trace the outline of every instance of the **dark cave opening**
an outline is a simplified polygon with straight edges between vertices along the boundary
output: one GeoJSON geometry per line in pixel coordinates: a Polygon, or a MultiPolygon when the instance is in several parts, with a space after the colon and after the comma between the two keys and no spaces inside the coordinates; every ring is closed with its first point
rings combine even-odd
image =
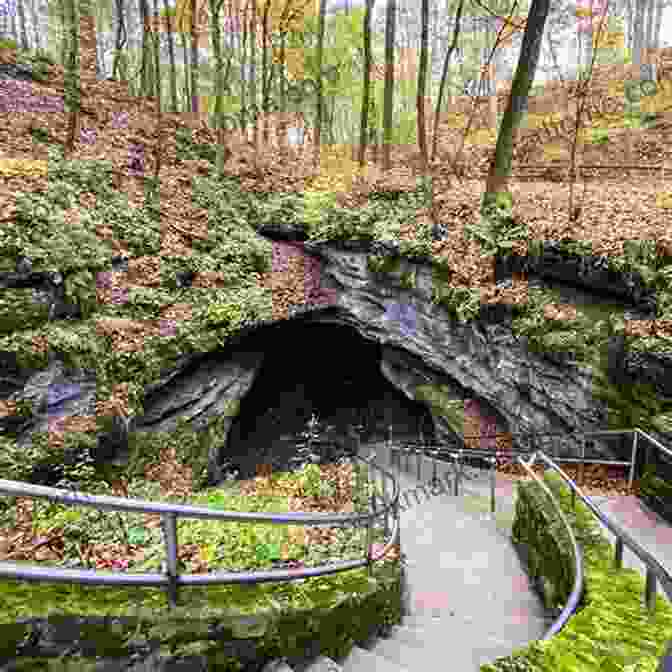
{"type": "Polygon", "coordinates": [[[249,478],[255,475],[257,464],[272,463],[274,470],[285,470],[295,453],[313,413],[324,423],[334,426],[327,438],[342,446],[347,442],[348,430],[359,425],[361,442],[387,439],[390,425],[395,438],[419,438],[421,429],[425,439],[432,440],[434,436],[433,423],[429,411],[423,404],[410,400],[380,373],[381,345],[363,338],[351,326],[296,320],[290,321],[265,328],[253,336],[255,350],[262,350],[265,354],[264,362],[248,393],[241,401],[239,414],[233,422],[225,448],[220,457],[227,460],[239,473],[238,478],[249,478]]]}

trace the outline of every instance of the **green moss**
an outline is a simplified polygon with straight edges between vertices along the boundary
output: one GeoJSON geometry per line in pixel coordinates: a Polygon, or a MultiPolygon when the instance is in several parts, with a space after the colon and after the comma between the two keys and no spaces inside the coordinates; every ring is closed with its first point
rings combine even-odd
{"type": "MultiPolygon", "coordinates": [[[[579,669],[585,672],[608,670],[615,672],[655,672],[672,634],[672,606],[657,594],[654,614],[649,614],[643,604],[644,582],[637,570],[613,569],[613,547],[602,534],[598,523],[590,510],[578,499],[573,510],[569,490],[559,475],[549,471],[544,476],[544,480],[558,501],[573,530],[584,555],[584,576],[585,590],[578,610],[560,632],[550,640],[535,642],[526,648],[481,667],[481,672],[570,672],[579,669]]],[[[517,540],[526,542],[533,558],[533,572],[545,576],[547,585],[554,587],[552,602],[563,606],[571,590],[573,573],[570,569],[573,562],[571,547],[566,545],[568,535],[558,518],[549,526],[541,524],[541,518],[550,520],[553,515],[553,505],[535,482],[518,483],[519,500],[514,525],[517,540]]]]}

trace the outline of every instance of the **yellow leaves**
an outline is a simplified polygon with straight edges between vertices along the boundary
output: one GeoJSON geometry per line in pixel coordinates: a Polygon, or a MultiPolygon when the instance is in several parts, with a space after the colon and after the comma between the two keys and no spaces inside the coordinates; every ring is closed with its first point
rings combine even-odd
{"type": "Polygon", "coordinates": [[[598,40],[598,31],[595,29],[593,36],[593,48],[598,49],[611,49],[622,50],[624,47],[624,36],[622,31],[608,31],[603,27],[598,40]]]}
{"type": "Polygon", "coordinates": [[[667,192],[661,192],[656,195],[656,203],[657,207],[667,209],[672,209],[672,190],[667,192]]]}
{"type": "Polygon", "coordinates": [[[30,176],[43,176],[47,174],[48,162],[44,160],[12,159],[11,158],[0,158],[0,174],[6,177],[21,176],[29,175],[30,176]]]}
{"type": "MultiPolygon", "coordinates": [[[[287,71],[291,78],[299,80],[304,78],[305,68],[304,50],[301,48],[285,48],[285,64],[287,71]]],[[[278,56],[278,62],[280,61],[279,54],[278,56]]]]}
{"type": "Polygon", "coordinates": [[[544,160],[549,160],[549,161],[562,159],[567,152],[566,146],[560,142],[555,141],[550,143],[544,144],[543,149],[544,160]]]}
{"type": "Polygon", "coordinates": [[[359,174],[359,164],[352,159],[352,145],[348,144],[321,146],[320,155],[320,175],[311,181],[310,188],[316,191],[344,192],[350,190],[355,176],[359,174]]]}
{"type": "Polygon", "coordinates": [[[661,113],[672,108],[672,80],[664,79],[656,83],[657,89],[656,94],[652,96],[643,96],[641,99],[641,110],[645,113],[661,113]]]}

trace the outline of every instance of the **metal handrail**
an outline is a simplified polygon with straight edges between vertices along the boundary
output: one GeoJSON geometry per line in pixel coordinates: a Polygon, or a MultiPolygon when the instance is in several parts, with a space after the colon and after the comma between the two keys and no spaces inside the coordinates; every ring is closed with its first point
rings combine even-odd
{"type": "Polygon", "coordinates": [[[390,500],[379,510],[363,514],[251,513],[214,510],[208,507],[183,505],[90,494],[8,480],[0,479],[0,495],[38,497],[65,504],[86,506],[102,510],[162,514],[167,560],[165,573],[127,573],[72,569],[50,568],[0,561],[0,579],[103,585],[159,586],[166,589],[170,608],[177,606],[177,589],[181,586],[236,583],[247,584],[288,581],[325,575],[368,566],[370,573],[373,563],[385,557],[391,548],[398,543],[400,527],[399,514],[399,483],[392,473],[370,460],[352,455],[380,472],[384,477],[392,480],[393,490],[390,500]],[[366,558],[359,560],[342,561],[311,568],[252,572],[217,572],[206,574],[180,574],[177,570],[177,546],[176,519],[182,517],[254,523],[309,525],[340,524],[366,522],[368,528],[366,558]],[[390,539],[379,552],[373,553],[371,535],[374,519],[394,515],[395,522],[390,539]]]}
{"type": "Polygon", "coordinates": [[[571,483],[571,481],[556,464],[541,452],[535,452],[528,463],[518,456],[518,461],[550,498],[569,535],[573,550],[575,562],[575,572],[573,589],[566,604],[561,613],[541,639],[546,640],[550,639],[562,629],[576,609],[582,594],[584,585],[583,568],[583,556],[573,531],[558,503],[548,487],[533,471],[531,467],[538,457],[542,458],[566,480],[571,483]]]}
{"type": "MultiPolygon", "coordinates": [[[[596,464],[616,466],[630,466],[628,481],[628,490],[632,492],[639,436],[645,437],[660,450],[672,458],[672,450],[668,449],[652,436],[638,428],[622,430],[602,430],[576,433],[584,438],[581,458],[573,458],[553,456],[554,461],[561,463],[578,463],[581,469],[581,477],[584,464],[596,464]],[[585,459],[585,438],[606,435],[628,435],[632,435],[633,443],[631,459],[627,461],[592,459],[585,459]]],[[[511,459],[518,456],[530,456],[535,450],[525,449],[512,449],[508,450],[496,449],[480,449],[458,448],[452,445],[410,441],[404,441],[405,452],[418,450],[417,446],[421,446],[422,451],[429,451],[433,453],[433,459],[440,459],[442,452],[447,452],[449,457],[455,460],[455,455],[480,457],[500,459],[511,459]]],[[[566,436],[566,433],[533,433],[533,439],[542,436],[566,436]]],[[[478,434],[462,437],[466,438],[492,438],[496,435],[484,435],[478,434]]],[[[392,444],[391,435],[386,442],[389,448],[392,444]]],[[[499,433],[501,437],[506,433],[499,433]]],[[[397,442],[397,446],[401,446],[401,443],[397,442]]]]}
{"type": "MultiPolygon", "coordinates": [[[[645,601],[647,610],[652,614],[655,610],[656,581],[659,581],[669,601],[672,602],[672,577],[656,558],[639,545],[627,532],[608,518],[593,502],[591,498],[583,493],[575,482],[565,474],[555,461],[541,451],[535,451],[527,462],[519,455],[515,458],[549,496],[560,518],[567,529],[573,549],[575,561],[575,573],[573,589],[563,609],[541,639],[548,640],[557,634],[565,625],[577,607],[583,591],[583,554],[572,529],[549,488],[533,471],[532,467],[537,460],[542,460],[559,474],[572,491],[572,504],[574,508],[576,495],[616,538],[615,559],[615,568],[619,570],[622,566],[623,547],[624,543],[646,566],[645,601]]],[[[386,444],[391,450],[391,455],[397,453],[398,468],[401,469],[401,452],[411,453],[414,449],[401,446],[394,446],[390,438],[386,444]]],[[[495,513],[495,458],[490,457],[491,467],[491,513],[495,513]]],[[[454,495],[458,495],[459,472],[457,466],[462,451],[458,451],[452,455],[455,459],[455,484],[454,495]]],[[[672,455],[669,450],[637,428],[631,431],[636,440],[638,432],[653,441],[667,453],[672,455]]],[[[667,653],[663,655],[662,662],[672,657],[672,642],[670,642],[667,653]]],[[[635,442],[633,453],[637,450],[635,442]]]]}
{"type": "MultiPolygon", "coordinates": [[[[655,609],[656,580],[659,581],[669,601],[672,602],[672,577],[656,558],[644,549],[623,529],[607,517],[594,503],[590,497],[581,492],[576,483],[570,478],[547,455],[537,450],[528,464],[520,458],[517,459],[530,474],[545,490],[553,499],[557,509],[557,503],[548,489],[531,469],[532,464],[539,458],[556,471],[572,490],[600,521],[606,527],[616,536],[615,568],[620,569],[622,565],[623,543],[647,566],[645,592],[645,599],[647,608],[651,614],[655,609]]],[[[574,587],[567,605],[560,616],[549,630],[544,639],[548,638],[559,631],[575,608],[578,601],[577,593],[578,573],[574,587]]],[[[570,528],[570,533],[575,552],[575,558],[580,558],[580,552],[570,528]]],[[[567,525],[564,515],[559,511],[562,520],[567,525]]]]}

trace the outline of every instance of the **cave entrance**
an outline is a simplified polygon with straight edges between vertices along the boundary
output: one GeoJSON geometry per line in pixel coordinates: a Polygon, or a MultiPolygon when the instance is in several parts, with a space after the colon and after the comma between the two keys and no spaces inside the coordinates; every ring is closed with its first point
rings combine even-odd
{"type": "Polygon", "coordinates": [[[381,345],[364,339],[352,326],[312,322],[304,318],[269,326],[250,336],[255,350],[264,352],[264,361],[248,393],[240,402],[240,412],[231,426],[226,447],[220,455],[239,471],[239,478],[253,478],[258,464],[272,464],[275,471],[287,469],[313,413],[323,423],[333,426],[326,437],[337,445],[345,445],[350,428],[359,427],[361,442],[382,440],[387,438],[390,425],[395,438],[419,438],[421,430],[425,439],[433,440],[434,432],[431,414],[424,404],[410,400],[384,377],[380,371],[381,345]]]}

